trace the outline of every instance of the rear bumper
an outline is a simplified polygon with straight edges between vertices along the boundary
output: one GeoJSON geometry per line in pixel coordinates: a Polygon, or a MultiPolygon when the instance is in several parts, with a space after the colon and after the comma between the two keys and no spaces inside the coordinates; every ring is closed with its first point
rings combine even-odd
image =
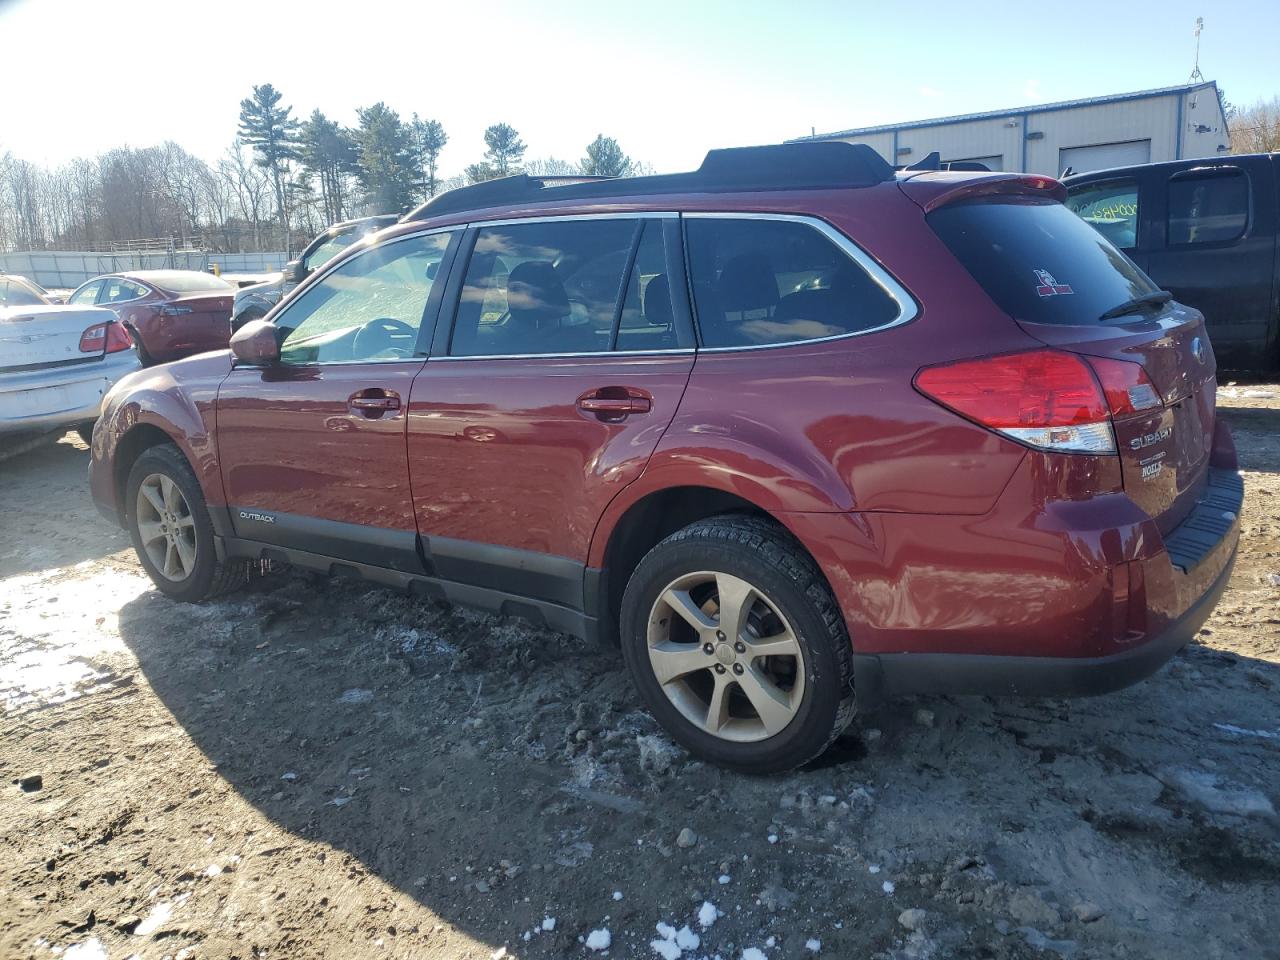
{"type": "Polygon", "coordinates": [[[1236,557],[1234,547],[1225,566],[1207,591],[1159,634],[1134,648],[1107,656],[1084,658],[926,654],[855,655],[855,682],[861,703],[873,702],[886,697],[917,694],[977,694],[997,696],[1060,697],[1092,696],[1116,691],[1149,677],[1189,643],[1210,616],[1228,585],[1236,557]]]}
{"type": "Polygon", "coordinates": [[[0,434],[33,431],[43,431],[72,426],[94,420],[99,416],[103,398],[113,384],[127,374],[139,369],[141,365],[135,351],[128,350],[104,356],[100,361],[0,375],[0,434]]]}

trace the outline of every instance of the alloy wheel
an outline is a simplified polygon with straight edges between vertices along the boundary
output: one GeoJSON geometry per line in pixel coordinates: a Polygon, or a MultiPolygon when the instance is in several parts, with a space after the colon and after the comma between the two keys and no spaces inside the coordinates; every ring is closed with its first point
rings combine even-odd
{"type": "Polygon", "coordinates": [[[180,582],[192,574],[196,564],[196,542],[195,523],[189,504],[176,483],[165,474],[155,473],[144,478],[138,489],[135,518],[142,546],[155,569],[169,581],[180,582]]]}
{"type": "Polygon", "coordinates": [[[661,591],[651,610],[647,632],[648,657],[653,673],[667,698],[691,724],[716,737],[737,742],[761,741],[780,733],[794,718],[803,700],[805,684],[804,654],[794,631],[775,604],[750,582],[730,574],[706,571],[683,575],[661,591]]]}

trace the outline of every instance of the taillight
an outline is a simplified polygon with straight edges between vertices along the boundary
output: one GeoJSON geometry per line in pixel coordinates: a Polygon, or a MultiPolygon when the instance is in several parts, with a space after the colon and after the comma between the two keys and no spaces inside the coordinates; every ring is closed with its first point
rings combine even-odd
{"type": "Polygon", "coordinates": [[[82,353],[115,353],[133,347],[132,339],[122,323],[112,321],[106,323],[96,324],[86,329],[80,339],[79,348],[82,353]]]}
{"type": "Polygon", "coordinates": [[[123,323],[108,323],[105,344],[105,353],[111,354],[129,349],[133,346],[132,338],[123,323]]]}
{"type": "Polygon", "coordinates": [[[107,329],[110,324],[103,323],[89,327],[83,332],[80,339],[79,348],[81,352],[90,353],[99,353],[104,351],[107,337],[107,329]]]}
{"type": "Polygon", "coordinates": [[[1107,400],[1089,367],[1079,356],[1053,350],[1038,350],[926,367],[915,376],[915,386],[928,397],[983,426],[1028,445],[1049,451],[1110,454],[1117,452],[1107,400]]]}
{"type": "Polygon", "coordinates": [[[1161,407],[1162,401],[1143,366],[1135,362],[1103,358],[1088,357],[1087,361],[1093,369],[1100,382],[1112,416],[1121,417],[1138,414],[1161,407]]]}

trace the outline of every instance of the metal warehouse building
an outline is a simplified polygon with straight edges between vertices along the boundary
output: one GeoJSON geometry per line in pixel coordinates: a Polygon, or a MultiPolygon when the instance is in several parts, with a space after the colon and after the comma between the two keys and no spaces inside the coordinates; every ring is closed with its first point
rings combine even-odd
{"type": "Polygon", "coordinates": [[[943,162],[978,161],[993,170],[1059,175],[1068,168],[1077,173],[1129,164],[1216,156],[1228,152],[1228,131],[1215,81],[1123,94],[897,124],[873,126],[797,139],[865,142],[893,165],[911,165],[937,150],[943,162]]]}

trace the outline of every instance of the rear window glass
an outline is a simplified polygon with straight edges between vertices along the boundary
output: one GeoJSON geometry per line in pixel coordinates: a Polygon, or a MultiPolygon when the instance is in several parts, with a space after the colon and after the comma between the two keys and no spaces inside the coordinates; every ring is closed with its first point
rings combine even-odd
{"type": "Polygon", "coordinates": [[[848,254],[811,225],[794,221],[716,217],[687,219],[686,231],[694,304],[704,347],[739,347],[791,343],[871,330],[893,322],[900,314],[899,304],[848,254]]]}
{"type": "Polygon", "coordinates": [[[1131,249],[1136,246],[1139,211],[1138,188],[1135,180],[1127,179],[1090,184],[1071,189],[1066,205],[1115,245],[1123,249],[1131,249]]]}
{"type": "Polygon", "coordinates": [[[1159,289],[1125,254],[1065,206],[1057,203],[1027,202],[980,202],[943,207],[929,215],[928,222],[954,255],[1001,309],[1016,319],[1039,323],[1084,324],[1099,322],[1100,315],[1124,302],[1159,289]]]}
{"type": "Polygon", "coordinates": [[[156,277],[155,282],[166,290],[177,293],[184,293],[211,290],[221,290],[234,289],[228,282],[218,277],[193,271],[189,273],[170,274],[156,277]]]}
{"type": "Polygon", "coordinates": [[[0,306],[27,306],[40,305],[46,302],[38,293],[25,284],[18,281],[0,277],[0,306]]]}

